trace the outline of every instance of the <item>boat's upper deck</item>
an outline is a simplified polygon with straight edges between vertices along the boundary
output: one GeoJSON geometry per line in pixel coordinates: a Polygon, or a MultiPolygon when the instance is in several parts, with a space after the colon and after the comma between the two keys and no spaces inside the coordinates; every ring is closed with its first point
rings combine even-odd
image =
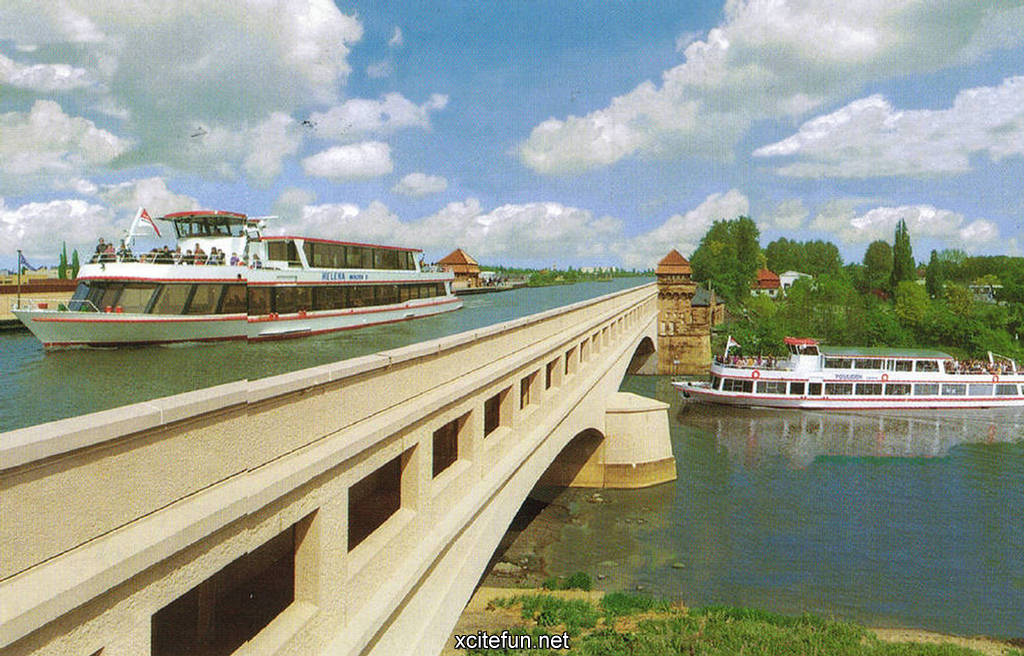
{"type": "Polygon", "coordinates": [[[937,375],[978,375],[995,376],[1018,373],[1020,369],[1014,361],[1006,358],[983,360],[959,360],[942,351],[922,348],[849,347],[819,345],[814,340],[787,338],[786,343],[790,351],[790,359],[780,359],[770,356],[716,358],[713,367],[720,375],[749,375],[753,369],[770,377],[811,376],[842,379],[857,379],[863,375],[877,377],[894,375],[927,378],[937,375]]]}

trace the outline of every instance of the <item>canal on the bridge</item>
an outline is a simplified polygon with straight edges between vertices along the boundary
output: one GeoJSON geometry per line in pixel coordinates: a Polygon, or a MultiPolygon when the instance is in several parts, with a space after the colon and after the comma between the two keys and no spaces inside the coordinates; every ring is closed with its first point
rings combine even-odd
{"type": "Polygon", "coordinates": [[[622,389],[670,403],[670,427],[679,478],[674,482],[643,490],[565,490],[532,525],[515,539],[513,560],[537,545],[547,574],[565,576],[577,571],[589,572],[598,588],[640,590],[693,605],[719,604],[756,607],[784,613],[812,612],[878,626],[917,628],[953,634],[1024,638],[1024,409],[945,412],[922,411],[838,413],[730,408],[681,402],[665,377],[627,377],[622,389]]]}
{"type": "Polygon", "coordinates": [[[519,289],[494,293],[465,296],[463,309],[427,318],[291,340],[254,343],[236,342],[202,343],[110,349],[76,349],[44,351],[39,341],[27,332],[0,333],[0,432],[243,379],[256,379],[403,346],[522,317],[654,281],[650,278],[628,277],[609,281],[519,289]]]}

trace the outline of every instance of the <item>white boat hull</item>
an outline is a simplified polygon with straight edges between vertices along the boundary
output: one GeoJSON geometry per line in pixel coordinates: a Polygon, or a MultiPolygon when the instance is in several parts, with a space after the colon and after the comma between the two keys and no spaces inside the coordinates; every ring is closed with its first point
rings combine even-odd
{"type": "Polygon", "coordinates": [[[30,310],[14,310],[15,314],[46,347],[94,346],[99,347],[211,341],[242,340],[256,341],[291,338],[390,323],[429,316],[462,308],[462,301],[453,295],[404,303],[396,305],[317,312],[309,312],[269,317],[248,317],[244,314],[181,316],[164,316],[148,314],[96,313],[36,309],[30,310]]]}
{"type": "Polygon", "coordinates": [[[686,398],[704,402],[743,407],[758,407],[827,410],[848,410],[937,409],[964,409],[1024,406],[1024,396],[942,397],[913,397],[846,396],[839,398],[802,396],[760,395],[711,389],[706,383],[672,382],[673,386],[686,398]]]}

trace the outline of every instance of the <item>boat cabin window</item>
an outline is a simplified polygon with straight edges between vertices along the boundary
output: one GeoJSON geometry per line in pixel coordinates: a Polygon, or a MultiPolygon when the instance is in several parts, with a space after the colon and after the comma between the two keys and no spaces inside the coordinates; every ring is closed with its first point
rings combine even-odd
{"type": "Polygon", "coordinates": [[[915,371],[920,372],[939,372],[939,363],[935,360],[917,360],[915,363],[915,371]]]}
{"type": "Polygon", "coordinates": [[[765,394],[785,394],[787,383],[783,381],[758,381],[757,386],[757,392],[765,394]]]}
{"type": "Polygon", "coordinates": [[[801,382],[791,382],[789,388],[789,395],[803,395],[805,390],[805,383],[801,382]]]}
{"type": "Polygon", "coordinates": [[[126,284],[118,301],[118,306],[120,306],[125,313],[145,313],[147,310],[156,286],[155,284],[137,283],[126,284]]]}
{"type": "Polygon", "coordinates": [[[817,345],[813,344],[787,344],[788,350],[792,355],[817,355],[819,354],[817,345]]]}
{"type": "Polygon", "coordinates": [[[247,301],[246,286],[243,284],[228,284],[222,298],[219,313],[226,314],[247,313],[247,301]]]}
{"type": "Polygon", "coordinates": [[[161,315],[168,315],[183,314],[185,305],[191,294],[193,286],[188,284],[169,284],[161,286],[157,293],[157,296],[151,308],[151,313],[161,315]]]}
{"type": "Polygon", "coordinates": [[[193,220],[177,220],[173,222],[178,239],[209,237],[245,237],[245,225],[243,220],[221,217],[210,217],[193,220]]]}
{"type": "Polygon", "coordinates": [[[852,368],[853,360],[849,358],[825,357],[825,368],[842,369],[848,369],[852,368]]]}
{"type": "Polygon", "coordinates": [[[822,392],[822,383],[818,382],[812,382],[808,384],[808,395],[813,396],[820,396],[822,392]]]}
{"type": "Polygon", "coordinates": [[[890,396],[903,396],[910,395],[912,386],[907,383],[887,383],[885,386],[885,395],[890,396]]]}
{"type": "Polygon", "coordinates": [[[983,384],[973,383],[969,385],[968,394],[970,396],[991,396],[993,392],[993,384],[983,384]]]}
{"type": "Polygon", "coordinates": [[[883,390],[883,385],[880,383],[857,383],[855,389],[855,393],[858,395],[881,395],[883,390]]]}
{"type": "Polygon", "coordinates": [[[913,371],[913,360],[895,360],[895,371],[904,372],[908,372],[913,371]]]}
{"type": "Polygon", "coordinates": [[[914,396],[938,396],[940,387],[938,383],[919,383],[914,386],[914,396]]]}
{"type": "Polygon", "coordinates": [[[375,248],[309,240],[303,242],[303,249],[308,263],[311,267],[322,268],[368,268],[398,270],[415,270],[415,259],[412,252],[396,249],[375,248]]]}
{"type": "Polygon", "coordinates": [[[881,361],[873,359],[863,358],[854,359],[854,369],[881,369],[881,361]]]}
{"type": "Polygon", "coordinates": [[[187,306],[185,313],[191,315],[216,314],[218,305],[223,289],[223,285],[217,284],[197,284],[194,291],[191,299],[187,306]]]}
{"type": "Polygon", "coordinates": [[[267,242],[267,260],[284,261],[290,266],[298,266],[301,264],[294,241],[290,240],[272,240],[267,242]]]}
{"type": "Polygon", "coordinates": [[[825,395],[852,395],[854,387],[852,383],[825,383],[825,395]]]}
{"type": "Polygon", "coordinates": [[[1004,384],[1002,383],[995,386],[995,394],[998,396],[1013,396],[1017,395],[1017,384],[1004,384]]]}
{"type": "Polygon", "coordinates": [[[941,391],[942,396],[962,396],[966,395],[966,385],[958,383],[946,383],[942,384],[941,391]]]}
{"type": "Polygon", "coordinates": [[[722,389],[724,391],[744,392],[749,393],[753,392],[753,380],[745,379],[723,378],[722,389]]]}

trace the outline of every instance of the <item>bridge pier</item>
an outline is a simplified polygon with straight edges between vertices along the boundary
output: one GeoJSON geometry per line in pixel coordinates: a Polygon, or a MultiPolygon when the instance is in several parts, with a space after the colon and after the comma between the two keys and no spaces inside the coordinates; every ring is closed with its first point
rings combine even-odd
{"type": "Polygon", "coordinates": [[[668,404],[631,393],[619,392],[609,396],[605,413],[605,435],[595,430],[584,431],[573,438],[554,461],[539,481],[539,485],[546,486],[633,489],[647,487],[675,480],[676,470],[668,426],[668,404]]]}

